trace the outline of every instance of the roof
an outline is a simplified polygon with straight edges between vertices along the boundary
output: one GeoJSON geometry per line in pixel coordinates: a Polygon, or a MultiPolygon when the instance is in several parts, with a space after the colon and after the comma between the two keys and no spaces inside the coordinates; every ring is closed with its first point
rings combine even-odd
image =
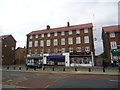
{"type": "Polygon", "coordinates": [[[112,32],[116,31],[120,31],[120,25],[114,25],[116,26],[111,26],[103,27],[103,30],[106,32],[111,32],[114,31],[112,32]]]}
{"type": "Polygon", "coordinates": [[[88,23],[86,24],[77,25],[69,26],[68,28],[68,26],[56,28],[50,28],[49,30],[45,29],[43,30],[39,30],[33,31],[26,35],[40,34],[43,33],[47,33],[60,31],[71,30],[76,29],[89,28],[93,27],[92,23],[88,23]]]}
{"type": "Polygon", "coordinates": [[[9,35],[4,35],[0,36],[0,39],[5,38],[11,35],[12,34],[7,34],[9,35]]]}

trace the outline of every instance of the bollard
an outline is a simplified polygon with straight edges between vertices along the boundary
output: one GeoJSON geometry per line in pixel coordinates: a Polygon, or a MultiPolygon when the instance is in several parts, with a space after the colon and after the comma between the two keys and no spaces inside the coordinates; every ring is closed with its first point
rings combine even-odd
{"type": "Polygon", "coordinates": [[[65,71],[65,68],[63,68],[63,71],[65,71]]]}
{"type": "Polygon", "coordinates": [[[103,67],[103,72],[105,72],[105,67],[103,67]]]}
{"type": "Polygon", "coordinates": [[[75,68],[75,71],[77,71],[77,68],[75,68]]]}
{"type": "Polygon", "coordinates": [[[28,67],[25,69],[28,70],[28,67]]]}
{"type": "Polygon", "coordinates": [[[52,69],[54,72],[54,67],[52,69]]]}
{"type": "Polygon", "coordinates": [[[91,68],[89,68],[89,72],[91,72],[91,68]]]}
{"type": "Polygon", "coordinates": [[[21,67],[19,67],[19,70],[21,70],[21,67]]]}
{"type": "Polygon", "coordinates": [[[6,68],[9,69],[9,67],[6,68]]]}
{"type": "Polygon", "coordinates": [[[14,69],[15,71],[15,66],[14,69]]]}

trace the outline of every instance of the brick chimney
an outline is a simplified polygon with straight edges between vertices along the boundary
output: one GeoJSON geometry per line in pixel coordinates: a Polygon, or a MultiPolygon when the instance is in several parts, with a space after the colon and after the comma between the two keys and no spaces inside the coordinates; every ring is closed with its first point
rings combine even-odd
{"type": "Polygon", "coordinates": [[[50,26],[48,24],[47,26],[47,30],[50,30],[50,26]]]}
{"type": "Polygon", "coordinates": [[[68,23],[67,21],[67,27],[71,26],[70,25],[69,21],[68,23]]]}

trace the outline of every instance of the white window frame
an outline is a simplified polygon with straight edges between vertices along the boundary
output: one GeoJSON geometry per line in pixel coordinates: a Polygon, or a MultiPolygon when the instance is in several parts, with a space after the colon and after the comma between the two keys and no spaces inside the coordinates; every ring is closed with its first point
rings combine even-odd
{"type": "Polygon", "coordinates": [[[117,49],[117,45],[116,41],[111,41],[110,43],[111,49],[117,49]]]}
{"type": "Polygon", "coordinates": [[[58,33],[56,32],[54,32],[54,36],[58,36],[58,33]]]}
{"type": "Polygon", "coordinates": [[[50,37],[50,33],[47,33],[47,37],[50,37]]]}
{"type": "Polygon", "coordinates": [[[85,43],[89,43],[89,36],[84,36],[84,41],[85,43]]]}
{"type": "Polygon", "coordinates": [[[54,48],[54,52],[57,53],[58,52],[58,48],[54,48]]]}
{"type": "Polygon", "coordinates": [[[84,28],[84,33],[88,33],[88,28],[84,28]]]}
{"type": "Polygon", "coordinates": [[[29,38],[32,39],[32,35],[31,34],[29,38]]]}
{"type": "Polygon", "coordinates": [[[65,48],[62,48],[61,51],[62,52],[64,53],[65,52],[65,48]]]}
{"type": "Polygon", "coordinates": [[[73,44],[73,38],[71,37],[69,38],[68,39],[68,44],[73,44]]]}
{"type": "Polygon", "coordinates": [[[76,44],[80,44],[81,42],[81,37],[76,37],[76,44]]]}
{"type": "Polygon", "coordinates": [[[29,47],[32,47],[32,41],[29,41],[29,47]]]}
{"type": "Polygon", "coordinates": [[[61,35],[65,35],[65,31],[63,31],[62,30],[61,35]]]}
{"type": "Polygon", "coordinates": [[[34,47],[38,47],[38,41],[35,41],[34,43],[34,47]]]}
{"type": "Polygon", "coordinates": [[[73,52],[74,49],[70,47],[69,50],[69,52],[73,52]]]}
{"type": "Polygon", "coordinates": [[[72,35],[72,30],[71,30],[67,32],[70,34],[68,35],[72,35]]]}
{"type": "Polygon", "coordinates": [[[43,47],[44,45],[44,40],[40,40],[40,46],[43,47]]]}
{"type": "Polygon", "coordinates": [[[35,38],[38,38],[39,35],[37,34],[36,33],[35,38]]]}
{"type": "Polygon", "coordinates": [[[115,38],[115,34],[116,33],[113,32],[109,33],[110,38],[115,38]]]}
{"type": "Polygon", "coordinates": [[[44,37],[44,33],[43,34],[42,32],[41,37],[44,37]]]}
{"type": "Polygon", "coordinates": [[[80,29],[77,29],[76,32],[76,34],[80,34],[80,29]]]}
{"type": "Polygon", "coordinates": [[[76,50],[77,48],[77,52],[81,52],[81,47],[77,47],[76,50]]]}
{"type": "Polygon", "coordinates": [[[88,46],[86,46],[85,49],[86,52],[90,52],[90,47],[88,46]]]}
{"type": "Polygon", "coordinates": [[[61,41],[61,45],[65,45],[65,38],[62,38],[61,41]]]}
{"type": "Polygon", "coordinates": [[[50,46],[50,40],[47,40],[47,46],[50,46]]]}
{"type": "Polygon", "coordinates": [[[58,39],[54,39],[54,46],[57,46],[58,44],[58,39]]]}

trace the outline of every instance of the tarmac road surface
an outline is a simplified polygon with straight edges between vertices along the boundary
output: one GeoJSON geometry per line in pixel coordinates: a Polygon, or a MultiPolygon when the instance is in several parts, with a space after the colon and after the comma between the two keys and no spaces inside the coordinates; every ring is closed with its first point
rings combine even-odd
{"type": "Polygon", "coordinates": [[[87,75],[75,74],[59,73],[47,73],[41,72],[43,73],[39,72],[28,72],[12,71],[2,71],[2,88],[47,88],[45,89],[50,88],[113,88],[114,90],[118,88],[119,88],[118,81],[118,76],[104,75],[87,75]]]}

